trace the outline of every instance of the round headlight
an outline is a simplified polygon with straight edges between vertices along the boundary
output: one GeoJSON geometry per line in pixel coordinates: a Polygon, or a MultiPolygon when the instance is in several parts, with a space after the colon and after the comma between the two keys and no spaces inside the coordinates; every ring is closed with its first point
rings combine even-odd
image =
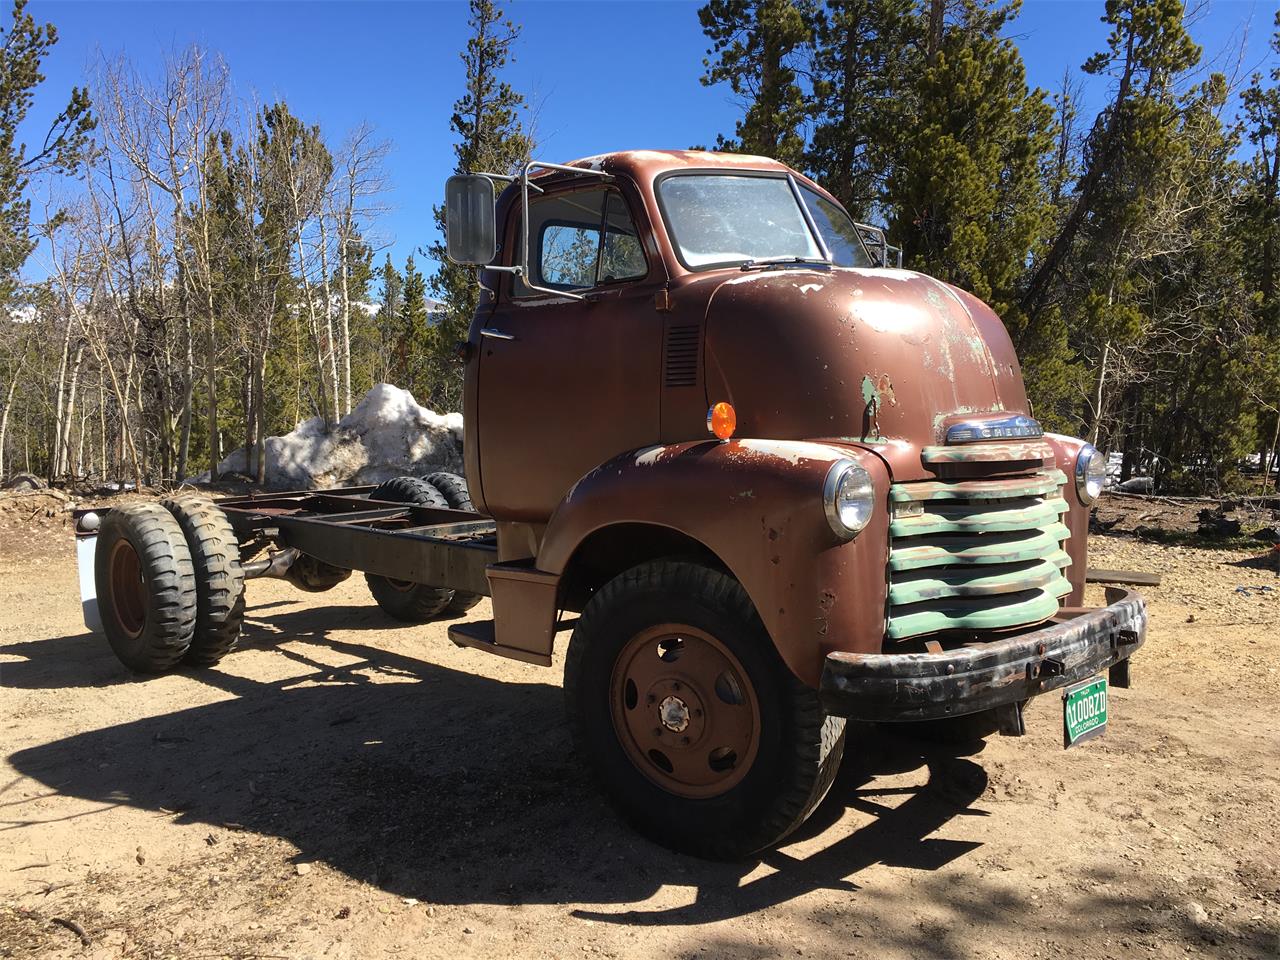
{"type": "Polygon", "coordinates": [[[1078,496],[1082,503],[1086,505],[1092,504],[1100,495],[1105,484],[1106,474],[1106,456],[1090,444],[1085,444],[1078,453],[1075,466],[1075,483],[1078,496]]]}
{"type": "Polygon", "coordinates": [[[853,461],[845,459],[834,463],[826,475],[824,486],[824,500],[826,515],[833,531],[843,539],[850,539],[866,526],[872,515],[875,502],[875,492],[871,477],[867,471],[853,461]]]}

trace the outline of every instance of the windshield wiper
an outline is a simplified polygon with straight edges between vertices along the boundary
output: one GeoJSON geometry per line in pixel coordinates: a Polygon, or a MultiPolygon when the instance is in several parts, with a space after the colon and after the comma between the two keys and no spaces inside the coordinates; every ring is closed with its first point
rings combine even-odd
{"type": "Polygon", "coordinates": [[[796,256],[777,257],[754,259],[748,259],[740,264],[740,270],[744,271],[756,268],[768,269],[787,266],[798,265],[817,266],[823,268],[830,269],[831,263],[825,259],[796,256]]]}

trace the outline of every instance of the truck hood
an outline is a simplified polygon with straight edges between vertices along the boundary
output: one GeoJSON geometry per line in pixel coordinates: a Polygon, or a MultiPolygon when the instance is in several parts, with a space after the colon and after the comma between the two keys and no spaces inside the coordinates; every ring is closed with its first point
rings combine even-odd
{"type": "Polygon", "coordinates": [[[897,475],[912,464],[919,469],[919,447],[940,443],[948,423],[995,414],[1029,413],[1019,365],[1006,328],[988,305],[956,287],[912,271],[889,269],[798,270],[789,268],[739,274],[720,283],[707,302],[705,364],[708,401],[729,400],[737,411],[739,436],[778,439],[836,438],[876,448],[887,455],[897,475]]]}

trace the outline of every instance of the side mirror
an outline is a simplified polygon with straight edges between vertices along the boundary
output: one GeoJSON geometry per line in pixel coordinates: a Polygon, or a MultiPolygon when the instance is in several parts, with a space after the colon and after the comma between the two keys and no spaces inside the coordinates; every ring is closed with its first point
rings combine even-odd
{"type": "Polygon", "coordinates": [[[496,251],[495,199],[493,183],[488,177],[475,175],[457,175],[449,178],[446,183],[445,213],[446,235],[446,254],[451,261],[461,265],[482,266],[489,264],[494,258],[496,251]]]}

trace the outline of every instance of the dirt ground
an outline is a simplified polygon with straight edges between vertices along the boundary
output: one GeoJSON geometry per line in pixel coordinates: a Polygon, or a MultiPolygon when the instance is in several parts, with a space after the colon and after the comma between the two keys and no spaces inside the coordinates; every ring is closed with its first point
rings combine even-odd
{"type": "Polygon", "coordinates": [[[638,838],[612,816],[573,756],[563,716],[559,668],[530,667],[450,645],[443,625],[397,627],[378,611],[358,575],[329,594],[304,595],[277,581],[252,582],[244,646],[218,667],[141,680],[128,674],[80,621],[73,550],[64,514],[53,504],[46,513],[0,512],[0,957],[184,958],[555,957],[1072,957],[1280,957],[1280,709],[1280,581],[1259,547],[1223,550],[1144,543],[1123,524],[1092,541],[1095,566],[1160,572],[1148,642],[1134,660],[1134,688],[1112,692],[1110,729],[1103,738],[1063,752],[1059,700],[1046,695],[1028,711],[1028,735],[942,753],[902,737],[861,732],[851,740],[839,781],[802,835],[756,862],[717,865],[675,855],[638,838]]]}

